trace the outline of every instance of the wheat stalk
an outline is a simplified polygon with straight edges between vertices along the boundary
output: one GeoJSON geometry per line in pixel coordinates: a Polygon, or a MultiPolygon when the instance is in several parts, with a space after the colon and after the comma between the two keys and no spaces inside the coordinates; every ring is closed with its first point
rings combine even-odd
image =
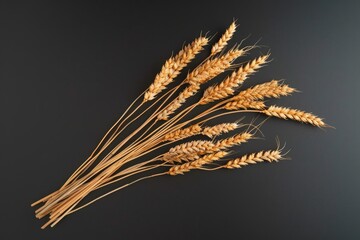
{"type": "Polygon", "coordinates": [[[221,152],[218,152],[206,155],[198,159],[191,162],[188,162],[180,165],[176,165],[170,168],[168,172],[168,174],[174,176],[174,175],[183,174],[193,169],[198,169],[204,165],[212,163],[212,162],[220,159],[227,155],[228,153],[223,151],[219,151],[221,152]]]}
{"type": "Polygon", "coordinates": [[[209,138],[213,138],[213,137],[221,135],[222,133],[226,133],[233,130],[237,129],[239,126],[239,124],[235,123],[223,123],[210,127],[206,127],[202,130],[202,134],[208,136],[209,138]]]}
{"type": "Polygon", "coordinates": [[[245,143],[252,138],[253,138],[253,134],[252,134],[248,132],[244,132],[225,139],[219,140],[216,143],[215,141],[214,148],[215,150],[222,149],[226,149],[240,144],[245,143]]]}
{"type": "Polygon", "coordinates": [[[237,100],[239,101],[234,101],[226,103],[223,108],[227,110],[231,110],[246,109],[263,109],[265,108],[265,104],[263,101],[241,100],[237,100]]]}
{"type": "Polygon", "coordinates": [[[153,83],[150,86],[147,92],[145,92],[143,101],[146,102],[154,99],[156,95],[165,89],[167,85],[171,83],[180,73],[180,72],[203,48],[208,43],[209,39],[206,37],[200,37],[195,39],[192,43],[184,47],[176,56],[172,57],[166,61],[161,70],[156,76],[153,83]]]}
{"type": "Polygon", "coordinates": [[[250,164],[254,164],[266,161],[271,162],[275,161],[276,163],[280,160],[284,159],[281,150],[277,149],[275,150],[261,151],[256,153],[248,154],[250,155],[245,155],[239,158],[237,158],[233,160],[228,161],[224,166],[224,167],[229,169],[240,168],[243,166],[246,166],[250,164]]]}
{"type": "Polygon", "coordinates": [[[168,163],[174,164],[172,163],[176,162],[178,163],[191,161],[199,159],[202,154],[198,153],[185,154],[183,153],[167,153],[169,152],[165,153],[162,159],[164,161],[168,163]]]}
{"type": "Polygon", "coordinates": [[[199,67],[190,73],[188,75],[185,81],[191,84],[183,90],[176,99],[171,102],[157,117],[160,120],[167,120],[171,114],[173,114],[176,110],[180,108],[185,101],[190,97],[194,95],[200,88],[200,84],[202,84],[213,78],[224,71],[231,66],[231,63],[237,58],[241,56],[244,52],[244,50],[233,49],[229,51],[222,56],[214,59],[209,59],[203,64],[199,67]]]}
{"type": "Polygon", "coordinates": [[[216,141],[216,142],[200,140],[192,141],[180,144],[172,148],[166,153],[164,154],[163,159],[166,161],[176,161],[181,159],[185,156],[189,156],[193,158],[200,155],[207,153],[212,153],[221,150],[229,148],[233,146],[241,144],[246,142],[250,139],[253,138],[253,134],[247,132],[243,132],[245,133],[238,134],[231,137],[216,141]]]}
{"type": "Polygon", "coordinates": [[[296,91],[296,89],[292,88],[287,85],[283,84],[279,84],[279,80],[272,80],[272,81],[259,84],[240,92],[240,93],[232,98],[232,100],[262,100],[265,98],[278,98],[282,96],[286,96],[296,91]]]}
{"type": "Polygon", "coordinates": [[[185,81],[193,85],[197,85],[202,84],[208,81],[223,72],[227,69],[232,66],[232,62],[241,56],[245,53],[245,50],[241,49],[235,49],[237,48],[228,51],[228,52],[221,56],[216,58],[210,59],[209,59],[202,64],[197,68],[190,73],[188,75],[185,81]]]}
{"type": "Polygon", "coordinates": [[[181,106],[187,99],[195,94],[200,88],[200,86],[198,85],[190,85],[184,89],[178,96],[175,100],[171,101],[173,102],[167,106],[157,117],[160,120],[167,120],[171,114],[173,114],[177,109],[181,107],[181,106]]]}
{"type": "Polygon", "coordinates": [[[162,159],[167,162],[177,162],[193,160],[197,159],[202,155],[208,153],[212,153],[221,149],[217,147],[216,147],[214,143],[210,141],[198,140],[194,141],[192,141],[180,144],[173,147],[167,152],[164,154],[162,159]]]}
{"type": "Polygon", "coordinates": [[[168,153],[179,154],[190,154],[202,152],[207,152],[215,146],[213,142],[204,140],[195,140],[197,141],[192,141],[180,144],[173,147],[168,151],[168,153]]]}
{"type": "Polygon", "coordinates": [[[284,119],[290,119],[305,123],[308,123],[318,127],[325,127],[326,125],[323,121],[322,119],[311,113],[309,113],[299,110],[282,107],[274,106],[275,105],[271,106],[267,109],[263,110],[262,112],[269,116],[273,116],[284,119]]]}
{"type": "Polygon", "coordinates": [[[225,48],[228,43],[229,40],[231,39],[235,32],[237,27],[235,21],[231,23],[231,24],[225,32],[221,37],[218,42],[214,44],[211,50],[211,55],[214,55],[220,52],[225,48]]]}
{"type": "Polygon", "coordinates": [[[206,89],[202,98],[199,103],[203,105],[217,100],[223,99],[234,94],[235,89],[239,87],[247,78],[249,75],[254,73],[265,64],[266,64],[268,59],[270,55],[268,54],[263,56],[262,56],[255,59],[245,65],[240,67],[237,71],[235,71],[223,81],[219,84],[215,86],[212,86],[206,89]]]}
{"type": "MultiPolygon", "coordinates": [[[[239,65],[235,61],[249,52],[254,47],[247,47],[240,49],[238,45],[227,51],[223,51],[237,28],[234,21],[217,42],[212,46],[209,56],[187,74],[185,78],[177,85],[172,88],[167,88],[188,64],[209,42],[209,38],[201,36],[183,48],[179,53],[167,60],[149,87],[137,98],[131,104],[100,141],[90,156],[67,180],[59,189],[32,204],[32,206],[43,204],[35,212],[36,217],[41,218],[49,215],[49,220],[41,227],[54,226],[65,217],[85,207],[106,196],[142,180],[165,175],[175,175],[182,174],[192,169],[213,170],[224,168],[235,168],[264,161],[274,162],[285,158],[280,149],[258,152],[228,161],[224,166],[212,162],[219,160],[227,155],[230,148],[245,143],[254,137],[254,131],[249,129],[226,139],[220,135],[241,127],[236,123],[223,123],[213,126],[201,127],[211,120],[230,114],[240,114],[251,113],[264,114],[284,119],[291,119],[321,127],[327,126],[322,119],[312,114],[300,110],[274,106],[266,108],[263,99],[268,98],[276,98],[288,95],[297,90],[276,80],[256,85],[245,90],[235,93],[245,80],[268,62],[269,54],[263,55],[243,65],[234,71],[239,65]],[[231,70],[233,72],[221,82],[205,90],[200,99],[183,107],[188,99],[202,90],[202,85],[220,74],[231,70]],[[107,187],[116,183],[121,184],[97,198],[87,201],[89,194],[102,188],[107,187]],[[197,140],[178,143],[176,142],[196,135],[197,140]],[[132,129],[130,135],[122,136],[122,131],[132,129]],[[146,120],[142,121],[140,116],[147,116],[146,120]],[[151,104],[144,104],[156,98],[151,104]],[[206,136],[212,140],[203,140],[206,136]],[[207,104],[218,100],[218,103],[207,104]],[[164,154],[165,146],[168,150],[164,154]]],[[[253,129],[259,130],[260,124],[253,129]]],[[[253,122],[248,125],[253,127],[253,122]]]]}
{"type": "Polygon", "coordinates": [[[202,128],[197,124],[192,125],[192,126],[174,131],[167,134],[163,137],[163,141],[175,141],[190,137],[201,133],[203,134],[202,128]]]}

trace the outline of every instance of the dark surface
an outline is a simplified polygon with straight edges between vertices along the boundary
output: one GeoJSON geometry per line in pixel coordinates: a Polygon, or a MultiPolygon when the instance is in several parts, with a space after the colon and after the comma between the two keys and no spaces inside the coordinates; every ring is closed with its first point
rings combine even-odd
{"type": "Polygon", "coordinates": [[[360,239],[360,211],[359,113],[358,106],[360,85],[359,81],[360,5],[358,1],[318,2],[309,1],[301,4],[261,1],[223,1],[205,4],[176,2],[165,5],[131,2],[126,6],[119,3],[90,3],[84,0],[82,4],[48,1],[24,4],[3,0],[0,4],[0,37],[1,171],[0,178],[2,185],[0,239],[119,239],[341,239],[360,239]],[[270,120],[263,128],[267,141],[256,140],[246,146],[242,152],[258,151],[263,146],[274,147],[276,135],[291,148],[291,161],[284,161],[278,164],[265,164],[232,171],[194,172],[178,177],[163,177],[142,182],[102,200],[83,211],[68,217],[53,229],[39,230],[44,221],[35,220],[30,203],[58,188],[86,157],[103,134],[132,100],[149,85],[165,59],[180,48],[185,41],[189,42],[201,32],[221,33],[235,17],[240,25],[236,36],[237,42],[251,34],[246,43],[250,44],[262,38],[261,44],[269,46],[255,51],[255,55],[271,48],[273,62],[250,81],[258,82],[280,77],[303,92],[276,102],[282,105],[295,107],[317,113],[338,129],[322,130],[288,121],[270,120]]]}

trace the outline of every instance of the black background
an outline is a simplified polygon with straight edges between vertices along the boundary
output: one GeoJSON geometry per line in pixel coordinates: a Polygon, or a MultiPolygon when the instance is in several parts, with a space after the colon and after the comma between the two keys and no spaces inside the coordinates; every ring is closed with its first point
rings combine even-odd
{"type": "MultiPolygon", "coordinates": [[[[125,3],[100,1],[96,3],[53,1],[19,3],[15,1],[0,2],[0,36],[1,172],[1,186],[0,239],[150,239],[360,239],[360,188],[359,135],[359,102],[360,6],[359,1],[304,1],[300,4],[286,1],[227,1],[189,2],[181,1],[162,3],[132,1],[125,3]],[[250,44],[260,39],[265,48],[254,50],[254,56],[271,49],[273,62],[249,81],[256,83],[276,78],[281,79],[302,91],[275,103],[315,112],[337,129],[323,130],[292,122],[270,119],[262,129],[268,141],[256,140],[242,148],[241,153],[246,153],[266,147],[275,147],[275,136],[292,149],[289,155],[293,160],[274,164],[262,164],[232,171],[201,172],[197,171],[178,177],[162,177],[142,182],[106,198],[86,209],[70,216],[52,229],[39,230],[44,222],[35,219],[30,203],[59,187],[91,151],[99,139],[137,95],[149,85],[165,59],[203,31],[219,36],[234,18],[238,19],[239,28],[234,43],[248,37],[246,43],[250,44]]],[[[240,118],[234,115],[227,120],[240,118]]]]}

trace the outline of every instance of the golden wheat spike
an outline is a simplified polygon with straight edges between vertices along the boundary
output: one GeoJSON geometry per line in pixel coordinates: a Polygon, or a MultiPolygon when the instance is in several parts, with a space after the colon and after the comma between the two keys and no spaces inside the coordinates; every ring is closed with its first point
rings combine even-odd
{"type": "Polygon", "coordinates": [[[207,136],[210,138],[221,135],[222,133],[226,133],[233,130],[237,129],[239,126],[239,124],[235,123],[224,123],[209,127],[205,127],[202,132],[202,134],[207,136]]]}
{"type": "Polygon", "coordinates": [[[145,92],[143,101],[146,102],[154,99],[156,96],[158,94],[165,89],[167,85],[171,83],[180,73],[180,72],[203,48],[204,46],[208,44],[209,39],[206,37],[200,37],[195,39],[192,43],[184,47],[176,56],[172,57],[166,61],[161,70],[156,76],[153,83],[150,85],[149,89],[145,92]]]}
{"type": "Polygon", "coordinates": [[[243,50],[234,49],[229,51],[222,56],[214,59],[210,59],[190,73],[188,75],[185,81],[191,84],[183,90],[176,99],[175,99],[163,110],[158,114],[157,118],[160,120],[167,120],[171,114],[181,107],[184,102],[190,97],[197,93],[200,88],[200,85],[208,81],[224,71],[231,66],[232,62],[237,58],[243,54],[243,50]]]}
{"type": "Polygon", "coordinates": [[[193,125],[186,128],[176,130],[167,134],[163,137],[163,141],[175,141],[179,140],[192,136],[199,134],[202,132],[202,129],[200,125],[196,124],[193,125]]]}
{"type": "Polygon", "coordinates": [[[278,149],[276,150],[262,151],[255,153],[249,154],[233,160],[228,161],[224,166],[226,168],[230,169],[237,168],[241,168],[242,166],[246,166],[250,164],[254,164],[259,163],[265,161],[271,162],[275,161],[276,162],[283,159],[282,152],[278,149]]]}
{"type": "Polygon", "coordinates": [[[178,162],[191,160],[196,159],[200,156],[207,153],[212,153],[232,147],[246,142],[253,137],[253,134],[246,132],[244,132],[231,137],[219,140],[214,143],[210,141],[199,140],[183,143],[171,148],[168,152],[164,154],[162,159],[167,162],[178,162]]]}
{"type": "Polygon", "coordinates": [[[235,21],[231,23],[231,24],[225,32],[221,37],[218,42],[214,44],[211,50],[211,55],[214,55],[222,51],[227,45],[230,40],[234,34],[236,30],[237,26],[235,22],[235,21]]]}
{"type": "Polygon", "coordinates": [[[252,138],[253,138],[253,134],[246,132],[242,133],[241,133],[228,138],[223,139],[216,142],[214,148],[217,149],[224,149],[232,147],[246,142],[252,138]]]}
{"type": "Polygon", "coordinates": [[[213,142],[209,141],[199,140],[195,140],[197,141],[192,141],[180,144],[173,147],[167,152],[163,155],[163,160],[167,162],[181,162],[182,160],[186,161],[196,159],[201,155],[208,153],[212,153],[215,151],[219,151],[219,150],[215,145],[213,142]]]}
{"type": "Polygon", "coordinates": [[[217,100],[223,99],[234,94],[235,89],[239,87],[247,78],[249,75],[254,73],[265,64],[266,64],[268,59],[270,55],[261,56],[251,61],[245,65],[240,67],[237,71],[235,71],[223,81],[219,84],[215,86],[211,86],[206,89],[203,96],[199,102],[199,103],[203,105],[217,100]]]}
{"type": "Polygon", "coordinates": [[[168,153],[168,152],[164,154],[162,160],[166,162],[174,164],[172,163],[176,162],[180,163],[183,162],[187,162],[199,159],[202,154],[196,153],[189,154],[179,153],[180,154],[174,153],[168,153]]]}
{"type": "Polygon", "coordinates": [[[197,141],[192,141],[180,144],[170,149],[168,152],[171,153],[181,154],[182,153],[189,154],[201,152],[206,152],[210,149],[213,149],[214,145],[214,143],[210,141],[200,140],[195,140],[197,141]]]}
{"type": "Polygon", "coordinates": [[[246,52],[242,49],[232,49],[227,52],[223,55],[219,57],[217,57],[213,59],[209,59],[202,64],[194,70],[188,74],[188,75],[185,81],[193,85],[197,85],[202,84],[210,80],[216,76],[223,72],[227,69],[232,66],[232,62],[245,53],[246,52]]]}
{"type": "Polygon", "coordinates": [[[228,153],[223,151],[219,151],[221,152],[218,152],[206,155],[198,159],[191,162],[188,162],[180,165],[176,165],[170,168],[168,172],[168,174],[173,175],[184,174],[184,173],[189,171],[192,169],[196,169],[201,167],[212,162],[220,159],[227,155],[228,153]]]}
{"type": "Polygon", "coordinates": [[[288,86],[289,85],[282,84],[277,80],[273,80],[271,81],[256,85],[255,86],[242,91],[237,95],[232,98],[232,100],[262,100],[265,98],[278,98],[282,96],[286,96],[296,91],[297,90],[288,86]]]}
{"type": "Polygon", "coordinates": [[[271,106],[267,109],[261,112],[269,116],[273,116],[284,119],[290,119],[305,123],[308,123],[318,127],[325,127],[326,125],[321,118],[311,113],[305,112],[300,110],[281,107],[273,105],[274,106],[271,106]]]}
{"type": "Polygon", "coordinates": [[[160,120],[167,120],[171,114],[173,114],[177,109],[181,107],[181,106],[187,99],[195,94],[200,88],[200,86],[198,85],[190,85],[184,89],[178,96],[178,97],[173,100],[163,111],[158,114],[157,118],[160,120]]]}
{"type": "Polygon", "coordinates": [[[226,103],[223,108],[227,110],[231,110],[248,109],[263,109],[265,108],[265,104],[263,101],[259,101],[237,100],[239,101],[234,101],[226,103]]]}

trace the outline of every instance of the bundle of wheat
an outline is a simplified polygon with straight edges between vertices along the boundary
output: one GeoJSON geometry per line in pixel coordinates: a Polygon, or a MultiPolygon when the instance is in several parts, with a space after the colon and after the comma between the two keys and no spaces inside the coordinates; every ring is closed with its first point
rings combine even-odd
{"type": "Polygon", "coordinates": [[[135,100],[105,135],[89,157],[68,179],[58,190],[31,205],[44,204],[36,210],[36,217],[41,218],[46,216],[50,218],[42,227],[53,226],[66,216],[79,210],[112,193],[142,180],[158,176],[167,175],[175,176],[194,169],[205,170],[231,169],[262,162],[276,162],[283,159],[285,155],[280,148],[266,151],[262,151],[230,160],[223,159],[235,154],[231,148],[255,138],[258,126],[236,122],[225,123],[209,126],[209,120],[229,114],[251,112],[284,119],[290,119],[320,127],[327,127],[322,119],[310,113],[294,109],[274,106],[267,107],[264,98],[277,98],[288,95],[296,91],[281,81],[275,80],[254,86],[237,92],[245,80],[255,73],[269,62],[269,54],[262,55],[242,65],[234,63],[237,59],[247,54],[254,46],[241,47],[237,45],[225,52],[225,48],[235,32],[237,25],[234,21],[217,42],[212,46],[209,56],[191,71],[187,75],[179,84],[171,88],[169,86],[181,72],[210,41],[209,36],[200,36],[191,43],[187,45],[177,54],[166,61],[148,89],[135,100]],[[229,70],[233,71],[219,83],[204,90],[201,99],[185,107],[188,99],[202,91],[202,85],[219,75],[229,70]],[[121,185],[90,201],[84,203],[84,198],[91,193],[114,183],[121,183],[121,185]],[[173,144],[166,152],[154,157],[150,157],[145,161],[139,160],[169,146],[173,144]],[[239,132],[231,137],[223,138],[222,134],[234,131],[245,126],[249,126],[246,130],[239,132]],[[131,125],[138,126],[134,132],[124,137],[120,134],[131,125]],[[194,112],[198,106],[209,106],[204,110],[198,111],[195,117],[189,118],[189,114],[194,112]],[[195,136],[207,139],[193,140],[175,144],[179,141],[195,136]],[[142,122],[140,117],[149,112],[149,117],[142,122]]]}

